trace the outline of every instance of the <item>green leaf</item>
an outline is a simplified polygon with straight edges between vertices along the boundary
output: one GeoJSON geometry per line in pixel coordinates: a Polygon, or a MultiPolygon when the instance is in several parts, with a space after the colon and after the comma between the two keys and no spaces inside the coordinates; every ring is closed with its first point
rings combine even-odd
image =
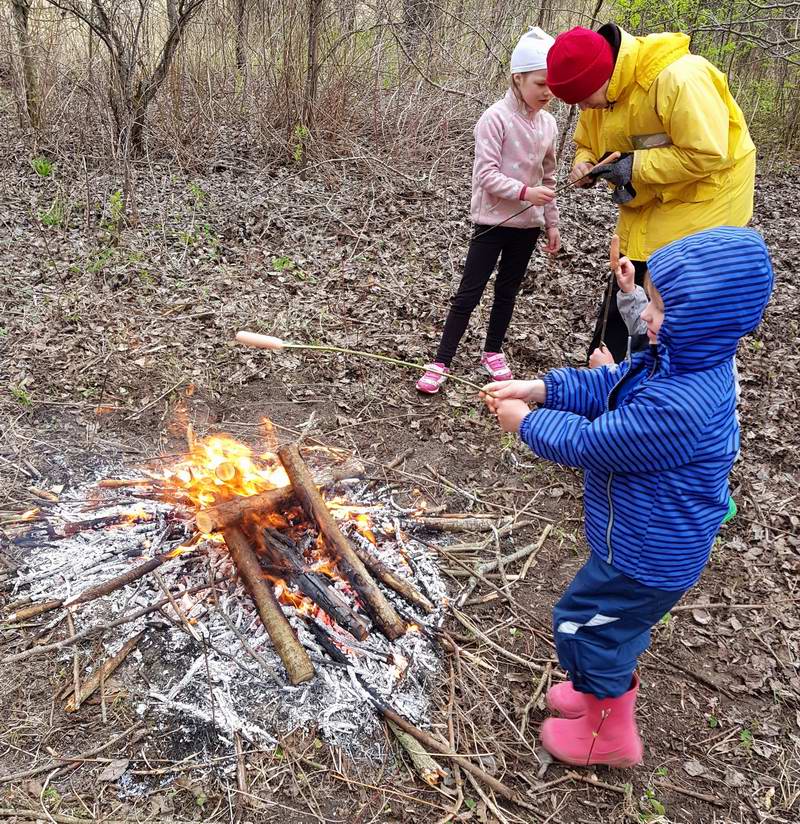
{"type": "Polygon", "coordinates": [[[469,798],[465,798],[464,802],[466,806],[467,806],[469,810],[474,811],[477,806],[477,802],[473,799],[469,798]]]}

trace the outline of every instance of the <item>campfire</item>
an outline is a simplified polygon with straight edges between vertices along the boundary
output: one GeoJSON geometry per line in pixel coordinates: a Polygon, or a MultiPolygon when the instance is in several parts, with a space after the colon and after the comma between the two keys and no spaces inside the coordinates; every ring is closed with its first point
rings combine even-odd
{"type": "Polygon", "coordinates": [[[426,721],[429,688],[441,665],[436,638],[446,593],[434,556],[414,535],[414,513],[396,507],[388,490],[363,479],[363,467],[336,449],[290,446],[258,453],[225,435],[196,440],[189,432],[189,451],[175,462],[130,478],[107,478],[57,496],[21,517],[13,543],[24,560],[13,586],[16,600],[6,621],[44,620],[33,646],[4,659],[9,663],[42,653],[72,658],[76,640],[90,636],[103,638],[104,657],[90,662],[75,655],[71,679],[62,692],[66,712],[77,711],[87,700],[104,703],[123,688],[135,698],[141,715],[153,711],[179,720],[189,739],[202,723],[228,739],[234,733],[270,743],[299,725],[314,725],[330,742],[368,749],[375,746],[374,731],[381,715],[409,726],[426,721]],[[139,664],[122,670],[124,684],[113,675],[129,655],[139,664]],[[59,628],[67,620],[67,638],[59,628]]]}

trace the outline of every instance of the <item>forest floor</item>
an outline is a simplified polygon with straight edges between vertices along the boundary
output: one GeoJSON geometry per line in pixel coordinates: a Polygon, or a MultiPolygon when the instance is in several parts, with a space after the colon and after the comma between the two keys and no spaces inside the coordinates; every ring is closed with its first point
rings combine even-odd
{"type": "MultiPolygon", "coordinates": [[[[155,161],[139,168],[135,179],[138,225],[122,226],[114,194],[121,184],[112,174],[60,158],[53,174],[42,178],[13,144],[0,148],[0,353],[0,522],[42,503],[30,487],[71,486],[92,478],[100,465],[137,466],[152,456],[181,449],[180,418],[199,435],[221,431],[249,439],[266,416],[287,436],[301,429],[321,442],[350,450],[395,488],[397,502],[443,505],[448,512],[511,513],[517,527],[501,540],[503,553],[548,535],[509,603],[482,585],[474,593],[485,602],[463,608],[484,638],[447,619],[463,654],[446,660],[432,723],[444,730],[451,719],[458,751],[479,754],[484,767],[515,788],[534,809],[522,809],[471,785],[462,775],[458,803],[419,781],[399,750],[383,764],[364,763],[314,741],[314,730],[296,731],[279,752],[245,746],[246,792],[213,759],[227,757],[223,746],[179,761],[163,731],[133,734],[94,757],[56,772],[59,754],[87,752],[135,724],[132,699],[115,702],[103,724],[96,703],[66,716],[56,702],[71,657],[38,657],[0,672],[0,816],[14,820],[263,821],[401,822],[446,820],[450,809],[458,821],[647,822],[796,822],[800,816],[800,417],[800,284],[793,264],[800,241],[800,176],[788,170],[758,181],[755,224],[772,250],[778,282],[764,324],[740,346],[742,453],[731,480],[740,515],[723,529],[701,581],[654,631],[652,648],[641,660],[640,722],[645,746],[644,764],[632,770],[569,770],[540,763],[536,733],[547,712],[536,692],[543,675],[520,662],[550,659],[550,608],[585,558],[579,473],[537,461],[511,437],[502,435],[470,390],[451,382],[438,397],[418,396],[413,373],[375,362],[338,355],[268,354],[237,347],[232,336],[240,328],[383,353],[421,363],[430,359],[468,243],[469,144],[454,172],[372,161],[312,164],[304,170],[217,162],[215,169],[179,170],[155,161]],[[111,762],[146,771],[158,766],[153,792],[135,801],[122,797],[111,762]],[[408,453],[396,472],[380,469],[401,453],[408,453]],[[38,774],[7,781],[7,776],[39,767],[38,774]]],[[[607,247],[615,215],[604,191],[569,192],[561,199],[563,250],[553,262],[536,253],[504,348],[519,376],[534,376],[551,367],[582,363],[607,273],[607,247]]],[[[453,367],[474,381],[489,301],[483,301],[453,367]]],[[[38,628],[4,626],[0,642],[4,654],[19,648],[38,628]]],[[[465,581],[453,561],[443,561],[455,597],[465,581]]],[[[491,561],[497,550],[492,540],[481,551],[491,561]]],[[[6,575],[7,604],[14,575],[6,575]]]]}

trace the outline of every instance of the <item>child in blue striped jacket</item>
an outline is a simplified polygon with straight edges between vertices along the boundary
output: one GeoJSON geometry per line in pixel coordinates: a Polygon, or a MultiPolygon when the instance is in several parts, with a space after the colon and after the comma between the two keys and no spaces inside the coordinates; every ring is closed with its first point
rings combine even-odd
{"type": "Polygon", "coordinates": [[[557,369],[534,381],[511,381],[487,385],[486,403],[506,431],[516,431],[538,456],[584,470],[585,533],[592,553],[554,609],[553,624],[558,657],[570,679],[548,691],[547,706],[562,717],[546,719],[541,730],[542,745],[559,760],[577,765],[631,766],[641,761],[643,749],[634,714],[639,685],[635,670],[637,659],[649,645],[651,629],[699,579],[728,505],[728,476],[739,446],[732,361],[739,339],[759,325],[773,285],[772,264],[761,236],[751,229],[721,227],[690,235],[656,251],[647,262],[649,302],[642,314],[652,346],[623,364],[592,369],[557,369]],[[530,412],[528,401],[540,406],[530,412]]]}

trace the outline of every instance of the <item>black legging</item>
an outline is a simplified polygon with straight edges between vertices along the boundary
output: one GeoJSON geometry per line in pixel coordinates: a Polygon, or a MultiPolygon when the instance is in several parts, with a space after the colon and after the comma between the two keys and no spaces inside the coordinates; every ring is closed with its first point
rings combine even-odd
{"type": "MultiPolygon", "coordinates": [[[[617,295],[619,288],[614,278],[613,280],[611,302],[609,308],[607,324],[603,341],[617,363],[621,361],[626,357],[629,333],[617,307],[617,295]]],[[[607,296],[607,287],[603,293],[602,301],[600,306],[593,336],[588,352],[587,359],[595,349],[600,346],[603,318],[607,296]]],[[[643,285],[647,267],[645,261],[632,261],[635,268],[635,284],[643,285]]]]}
{"type": "Polygon", "coordinates": [[[494,289],[494,300],[491,311],[484,349],[489,352],[500,352],[512,316],[516,298],[523,280],[540,232],[538,228],[525,229],[503,226],[492,227],[476,225],[474,234],[483,236],[473,237],[469,247],[463,275],[458,289],[453,297],[435,360],[449,367],[468,324],[471,314],[479,302],[497,262],[500,258],[494,289]]]}

